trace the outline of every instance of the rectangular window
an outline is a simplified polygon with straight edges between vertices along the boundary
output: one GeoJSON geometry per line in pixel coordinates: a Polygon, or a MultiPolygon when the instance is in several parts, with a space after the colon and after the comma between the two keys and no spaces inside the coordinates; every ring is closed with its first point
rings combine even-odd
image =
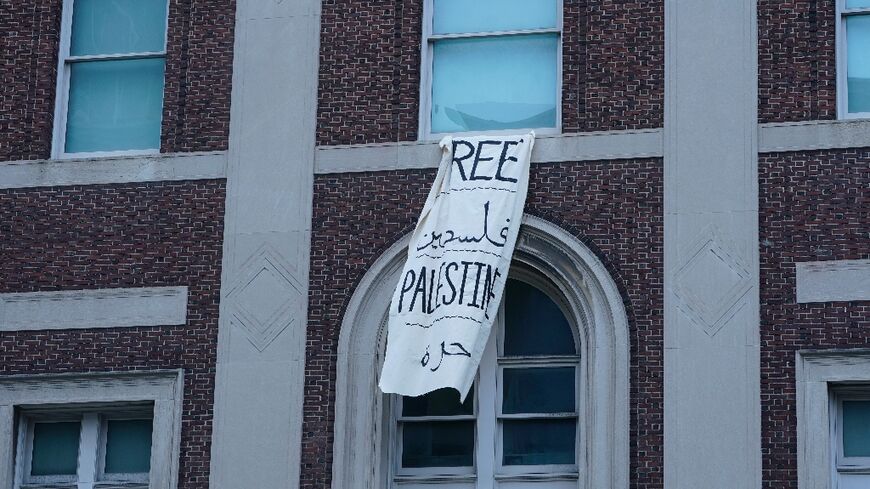
{"type": "Polygon", "coordinates": [[[842,118],[856,118],[870,117],[870,0],[838,0],[839,17],[838,84],[839,111],[842,118]]]}
{"type": "Polygon", "coordinates": [[[427,0],[424,26],[423,67],[420,126],[422,140],[444,133],[494,131],[515,131],[521,129],[534,129],[542,133],[557,132],[560,124],[561,56],[561,0],[480,0],[473,2],[462,0],[427,0]]]}
{"type": "Polygon", "coordinates": [[[20,417],[20,446],[22,451],[21,487],[66,487],[82,489],[121,484],[126,488],[147,488],[150,474],[153,421],[153,403],[106,406],[91,406],[79,409],[50,407],[23,410],[20,417]]]}
{"type": "Polygon", "coordinates": [[[167,0],[65,0],[62,26],[54,141],[54,157],[152,153],[159,151],[166,50],[167,0]]]}

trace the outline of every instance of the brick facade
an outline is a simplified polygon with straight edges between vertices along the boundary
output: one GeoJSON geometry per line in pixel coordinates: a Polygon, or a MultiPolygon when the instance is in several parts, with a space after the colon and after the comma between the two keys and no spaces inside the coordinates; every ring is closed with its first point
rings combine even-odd
{"type": "MultiPolygon", "coordinates": [[[[377,143],[417,140],[418,134],[421,32],[423,11],[421,0],[370,0],[366,1],[326,0],[322,6],[317,142],[322,145],[377,143]]],[[[663,121],[664,75],[664,3],[616,0],[581,1],[563,0],[563,43],[562,104],[564,132],[595,131],[662,127],[663,121]]]]}
{"type": "Polygon", "coordinates": [[[759,56],[759,122],[781,122],[836,119],[837,115],[836,102],[836,0],[760,0],[758,4],[759,56]]]}
{"type": "MultiPolygon", "coordinates": [[[[227,149],[235,14],[235,2],[231,0],[170,0],[169,9],[161,152],[220,150],[227,149]]],[[[4,40],[0,45],[0,120],[0,161],[42,159],[50,158],[53,126],[62,0],[23,0],[15,3],[15,8],[0,7],[0,31],[4,40]]]]}
{"type": "Polygon", "coordinates": [[[870,302],[838,302],[797,304],[795,293],[795,262],[870,258],[868,243],[870,224],[870,149],[860,149],[775,154],[762,156],[759,167],[760,181],[761,387],[763,478],[763,487],[771,489],[797,489],[797,430],[795,388],[795,352],[802,349],[849,348],[870,348],[870,302]]]}
{"type": "Polygon", "coordinates": [[[224,180],[8,190],[0,190],[0,292],[23,292],[122,287],[161,286],[189,286],[187,324],[180,326],[117,328],[86,330],[0,332],[0,375],[73,372],[151,370],[183,368],[185,380],[182,425],[179,489],[208,488],[208,484],[215,371],[225,189],[224,180]]]}
{"type": "MultiPolygon", "coordinates": [[[[621,288],[629,318],[631,347],[631,423],[630,428],[631,488],[648,489],[663,487],[662,430],[663,417],[662,254],[663,219],[662,198],[663,173],[661,160],[643,160],[533,165],[526,211],[560,225],[589,245],[607,266],[621,288]]],[[[302,450],[301,487],[307,489],[329,489],[331,476],[337,344],[343,312],[358,281],[380,254],[414,226],[434,176],[434,170],[418,170],[320,176],[316,178],[312,242],[302,450]]]]}

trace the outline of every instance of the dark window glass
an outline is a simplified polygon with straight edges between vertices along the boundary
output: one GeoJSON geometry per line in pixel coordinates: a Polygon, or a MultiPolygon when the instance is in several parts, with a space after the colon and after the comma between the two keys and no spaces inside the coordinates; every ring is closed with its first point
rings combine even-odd
{"type": "Polygon", "coordinates": [[[60,422],[44,423],[38,422],[34,424],[32,457],[31,462],[31,475],[36,476],[63,475],[76,475],[77,471],[78,456],[81,422],[60,422]]]}
{"type": "Polygon", "coordinates": [[[473,414],[473,408],[474,390],[472,389],[467,396],[464,403],[460,403],[459,394],[457,390],[450,388],[443,388],[418,397],[402,397],[403,406],[402,411],[402,415],[407,417],[438,416],[469,415],[473,414]]]}
{"type": "Polygon", "coordinates": [[[474,420],[466,421],[408,422],[403,424],[403,443],[402,466],[406,468],[435,467],[467,467],[473,465],[474,437],[474,420]]]}
{"type": "Polygon", "coordinates": [[[573,413],[575,409],[574,367],[559,367],[557,368],[505,368],[503,374],[503,412],[507,414],[528,413],[573,413]]]}
{"type": "Polygon", "coordinates": [[[561,310],[553,300],[537,288],[518,280],[509,279],[506,285],[505,296],[505,322],[504,355],[509,356],[553,355],[572,355],[576,353],[571,327],[561,310]]]}
{"type": "Polygon", "coordinates": [[[576,420],[572,419],[558,419],[548,420],[538,419],[534,420],[505,420],[503,426],[504,442],[503,465],[566,465],[575,463],[575,442],[576,420]]]}

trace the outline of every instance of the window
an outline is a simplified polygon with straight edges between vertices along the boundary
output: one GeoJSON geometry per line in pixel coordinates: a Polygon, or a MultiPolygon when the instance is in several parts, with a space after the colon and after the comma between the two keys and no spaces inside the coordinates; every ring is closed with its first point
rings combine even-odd
{"type": "Polygon", "coordinates": [[[835,420],[832,424],[835,433],[833,437],[835,445],[832,455],[835,461],[836,473],[836,488],[841,489],[864,488],[870,486],[870,391],[867,387],[845,386],[835,390],[834,401],[831,412],[835,414],[835,420]]]}
{"type": "Polygon", "coordinates": [[[167,0],[65,0],[62,27],[62,36],[58,69],[58,83],[53,147],[55,157],[146,153],[159,151],[164,78],[167,13],[167,0]]]}
{"type": "Polygon", "coordinates": [[[420,128],[424,139],[439,134],[456,132],[534,129],[544,133],[557,131],[560,123],[561,0],[427,0],[424,25],[423,64],[420,128]]]}
{"type": "Polygon", "coordinates": [[[837,0],[839,16],[838,84],[839,111],[842,118],[870,117],[870,0],[837,0]]]}
{"type": "Polygon", "coordinates": [[[129,488],[148,488],[151,459],[153,421],[153,404],[90,406],[78,409],[69,407],[44,407],[23,409],[19,421],[19,445],[22,449],[20,488],[51,486],[90,489],[96,485],[121,484],[129,488]]]}
{"type": "Polygon", "coordinates": [[[456,390],[444,389],[415,398],[393,396],[396,418],[395,481],[411,487],[439,483],[452,487],[473,487],[475,480],[527,481],[536,480],[535,488],[559,487],[572,481],[576,487],[578,476],[578,377],[579,357],[575,329],[568,320],[556,289],[531,275],[520,272],[507,283],[499,318],[481,362],[475,388],[461,405],[456,390]]]}

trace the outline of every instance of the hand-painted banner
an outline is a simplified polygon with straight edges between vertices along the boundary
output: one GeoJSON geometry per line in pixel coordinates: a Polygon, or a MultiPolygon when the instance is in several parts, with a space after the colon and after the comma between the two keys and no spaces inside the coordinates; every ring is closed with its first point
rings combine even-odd
{"type": "Polygon", "coordinates": [[[522,218],[528,185],[530,156],[534,142],[534,133],[519,136],[501,137],[488,136],[461,138],[445,137],[440,143],[443,154],[437,175],[409,245],[408,258],[393,296],[389,316],[386,358],[380,380],[382,392],[416,396],[444,387],[455,387],[464,399],[473,383],[477,369],[499,307],[522,218]]]}

